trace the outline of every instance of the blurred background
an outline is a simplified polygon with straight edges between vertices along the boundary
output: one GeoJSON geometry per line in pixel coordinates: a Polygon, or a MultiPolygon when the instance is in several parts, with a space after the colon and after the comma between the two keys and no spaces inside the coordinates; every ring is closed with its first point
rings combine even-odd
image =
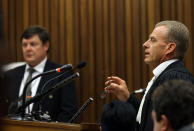
{"type": "Polygon", "coordinates": [[[191,37],[191,43],[184,61],[187,68],[194,74],[194,47],[193,43],[194,27],[194,0],[1,0],[0,23],[0,41],[1,63],[5,64],[11,62],[18,62],[23,61],[20,40],[20,36],[24,29],[31,25],[40,25],[46,27],[50,34],[51,38],[51,48],[49,54],[50,59],[58,63],[63,64],[72,63],[74,66],[80,62],[83,61],[87,62],[87,66],[80,71],[80,77],[76,81],[76,86],[79,105],[80,106],[90,97],[94,97],[94,101],[79,118],[81,122],[98,122],[101,113],[101,109],[104,104],[116,98],[109,94],[105,99],[98,98],[104,89],[104,83],[107,76],[116,75],[126,80],[129,90],[133,91],[140,88],[145,88],[152,75],[151,69],[144,63],[144,53],[142,45],[148,38],[156,23],[163,20],[177,20],[182,22],[189,28],[191,37]]]}

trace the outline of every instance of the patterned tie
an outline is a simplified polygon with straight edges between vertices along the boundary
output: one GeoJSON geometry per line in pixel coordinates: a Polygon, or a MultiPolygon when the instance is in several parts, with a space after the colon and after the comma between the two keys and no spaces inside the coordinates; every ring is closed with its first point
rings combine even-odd
{"type": "MultiPolygon", "coordinates": [[[[27,99],[25,100],[29,99],[31,97],[32,93],[31,88],[32,88],[31,83],[30,83],[27,88],[26,93],[26,95],[27,99]]],[[[29,73],[29,74],[26,80],[26,85],[32,78],[32,74],[36,71],[32,68],[30,68],[28,69],[29,73]]]]}

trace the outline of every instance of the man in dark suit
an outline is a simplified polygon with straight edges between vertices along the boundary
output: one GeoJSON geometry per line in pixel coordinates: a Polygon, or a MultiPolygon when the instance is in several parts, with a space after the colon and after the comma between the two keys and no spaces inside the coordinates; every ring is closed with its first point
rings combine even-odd
{"type": "MultiPolygon", "coordinates": [[[[49,49],[50,43],[50,39],[48,33],[45,28],[38,26],[31,26],[25,30],[21,36],[21,39],[23,55],[26,64],[11,70],[6,73],[10,81],[10,96],[12,101],[18,98],[22,95],[23,90],[27,80],[30,75],[29,69],[33,68],[33,72],[31,78],[41,73],[60,67],[60,65],[50,61],[47,57],[47,53],[49,49]]],[[[44,98],[41,102],[42,110],[45,114],[50,115],[52,121],[56,121],[67,122],[73,115],[77,110],[77,104],[75,88],[74,86],[74,82],[72,82],[59,89],[53,93],[44,98]]],[[[57,76],[56,74],[44,76],[36,79],[30,84],[31,88],[31,94],[30,92],[31,97],[35,96],[37,93],[41,93],[51,88],[62,79],[64,79],[74,72],[69,72],[56,79],[54,79],[47,84],[47,86],[44,86],[45,82],[46,82],[53,78],[57,76]]],[[[27,113],[36,112],[38,109],[37,103],[35,104],[31,104],[26,110],[27,113]]],[[[13,111],[10,107],[10,114],[13,111]]]]}
{"type": "Polygon", "coordinates": [[[191,123],[194,122],[194,85],[189,82],[182,80],[170,80],[159,86],[154,92],[152,96],[152,101],[153,105],[152,116],[154,123],[154,130],[152,131],[179,131],[184,130],[188,131],[193,129],[191,123]]]}
{"type": "Polygon", "coordinates": [[[158,23],[157,23],[153,31],[150,35],[148,40],[143,44],[145,51],[145,57],[144,62],[154,69],[153,72],[154,75],[152,79],[148,84],[144,95],[141,101],[134,96],[134,95],[129,92],[125,81],[118,77],[114,76],[108,77],[105,83],[105,89],[108,93],[112,93],[116,95],[118,99],[122,101],[126,101],[132,104],[136,108],[137,112],[136,120],[138,124],[137,126],[137,130],[144,131],[153,131],[153,121],[151,117],[152,107],[151,96],[154,90],[160,85],[166,81],[174,79],[183,79],[194,83],[194,78],[185,67],[182,61],[185,53],[188,48],[189,44],[189,32],[186,26],[180,22],[176,21],[163,21],[158,23]]]}

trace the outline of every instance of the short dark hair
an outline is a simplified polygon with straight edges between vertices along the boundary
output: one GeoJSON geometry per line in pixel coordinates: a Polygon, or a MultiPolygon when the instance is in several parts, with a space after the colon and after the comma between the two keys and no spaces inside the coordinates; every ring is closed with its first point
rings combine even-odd
{"type": "Polygon", "coordinates": [[[153,109],[156,113],[156,120],[159,121],[161,120],[161,115],[165,115],[168,119],[173,129],[178,129],[184,126],[193,122],[194,120],[194,87],[192,83],[182,80],[173,80],[165,82],[163,85],[162,85],[157,88],[154,92],[152,97],[153,105],[153,109]]]}
{"type": "Polygon", "coordinates": [[[176,45],[175,54],[175,58],[181,59],[181,61],[184,57],[184,55],[187,50],[189,46],[189,31],[187,27],[182,23],[177,21],[173,21],[167,20],[166,21],[162,21],[156,24],[155,27],[162,26],[166,26],[168,29],[168,31],[166,35],[167,37],[166,41],[167,43],[170,42],[174,42],[176,45]]]}
{"type": "Polygon", "coordinates": [[[135,131],[136,117],[136,112],[134,108],[130,103],[124,102],[117,100],[110,102],[109,104],[105,104],[102,111],[101,119],[101,123],[102,131],[106,130],[107,131],[116,131],[120,130],[125,131],[135,131]]]}
{"type": "Polygon", "coordinates": [[[46,29],[45,28],[38,25],[33,25],[31,26],[26,29],[25,29],[20,38],[20,40],[21,42],[23,38],[27,39],[35,35],[38,35],[43,44],[46,44],[46,42],[50,42],[50,37],[46,29]]]}

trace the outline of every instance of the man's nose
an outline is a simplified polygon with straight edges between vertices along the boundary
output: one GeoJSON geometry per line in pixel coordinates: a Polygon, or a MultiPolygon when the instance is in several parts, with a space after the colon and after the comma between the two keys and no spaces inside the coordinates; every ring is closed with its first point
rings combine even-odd
{"type": "Polygon", "coordinates": [[[149,41],[147,39],[147,41],[143,43],[143,46],[144,48],[149,47],[149,41]]]}
{"type": "Polygon", "coordinates": [[[26,47],[26,50],[30,50],[32,48],[30,44],[29,43],[26,47]]]}

